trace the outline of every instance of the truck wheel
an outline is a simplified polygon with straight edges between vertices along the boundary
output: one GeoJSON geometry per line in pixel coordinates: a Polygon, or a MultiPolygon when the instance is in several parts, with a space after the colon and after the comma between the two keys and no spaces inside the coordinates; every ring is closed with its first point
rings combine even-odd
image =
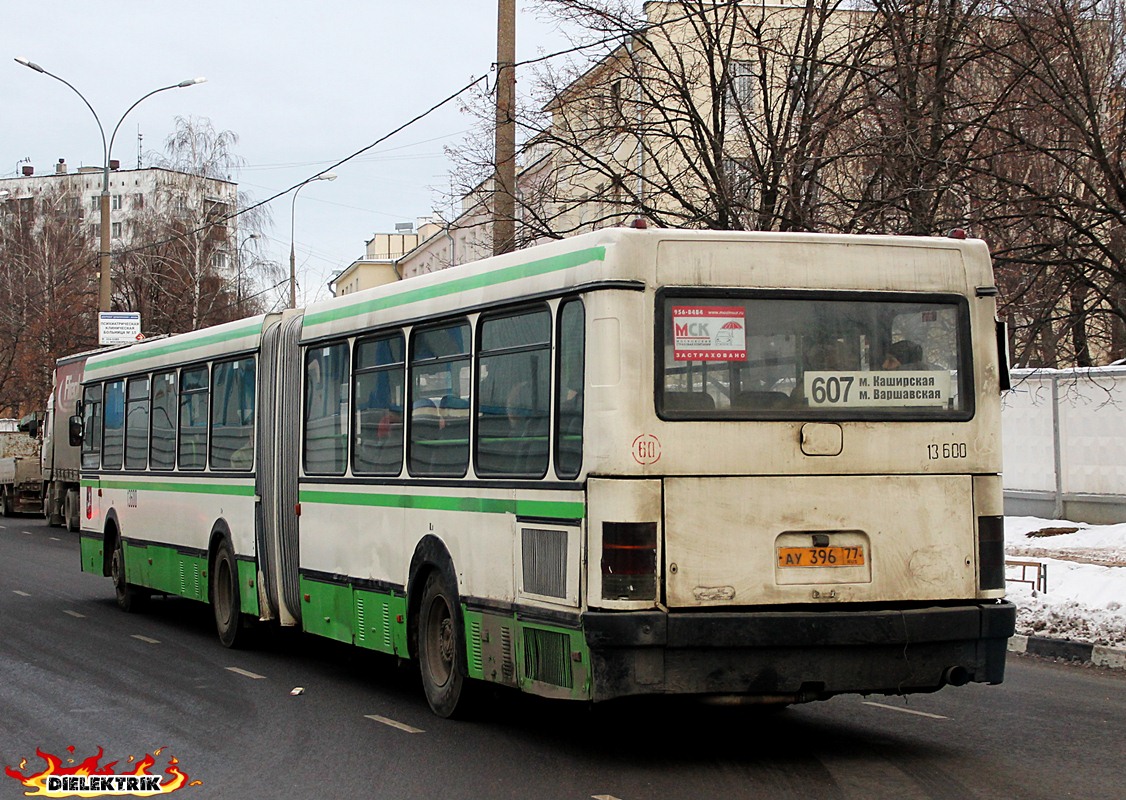
{"type": "Polygon", "coordinates": [[[7,517],[12,516],[12,511],[10,495],[7,487],[3,487],[0,491],[0,516],[7,517]]]}
{"type": "Polygon", "coordinates": [[[65,524],[68,531],[73,532],[77,532],[80,528],[78,517],[78,495],[74,490],[70,490],[65,493],[64,508],[65,524]]]}

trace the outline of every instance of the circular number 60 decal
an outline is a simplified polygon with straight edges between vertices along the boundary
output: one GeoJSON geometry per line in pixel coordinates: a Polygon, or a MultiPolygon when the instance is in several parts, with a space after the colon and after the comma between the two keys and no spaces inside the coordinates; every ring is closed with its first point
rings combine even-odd
{"type": "Polygon", "coordinates": [[[650,434],[643,434],[634,439],[632,446],[632,454],[635,461],[640,464],[645,465],[656,463],[661,458],[661,448],[659,440],[654,436],[650,434]]]}

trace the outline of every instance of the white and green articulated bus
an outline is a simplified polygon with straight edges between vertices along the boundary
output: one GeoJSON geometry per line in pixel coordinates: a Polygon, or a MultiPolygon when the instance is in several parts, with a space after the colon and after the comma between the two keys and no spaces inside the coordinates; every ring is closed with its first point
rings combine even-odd
{"type": "Polygon", "coordinates": [[[484,681],[544,696],[599,701],[631,695],[701,695],[790,704],[850,693],[905,694],[972,682],[1001,683],[1016,610],[1004,597],[999,391],[1008,378],[989,257],[983,242],[961,239],[613,229],[596,232],[287,311],[92,356],[86,363],[83,393],[82,568],[114,578],[118,603],[127,610],[153,591],[210,602],[222,643],[235,646],[252,621],[269,621],[418,662],[427,698],[434,712],[448,717],[484,681]]]}

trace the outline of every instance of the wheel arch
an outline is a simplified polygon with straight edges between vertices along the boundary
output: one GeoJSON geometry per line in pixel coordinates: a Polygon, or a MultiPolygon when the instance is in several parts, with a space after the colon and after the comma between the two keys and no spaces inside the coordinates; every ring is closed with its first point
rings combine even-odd
{"type": "Polygon", "coordinates": [[[121,537],[120,523],[115,509],[111,508],[107,513],[103,529],[103,577],[111,576],[112,555],[117,546],[118,541],[121,537]]]}
{"type": "MultiPolygon", "coordinates": [[[[407,600],[407,618],[408,652],[412,659],[418,659],[418,645],[417,622],[423,591],[428,575],[435,571],[445,571],[453,581],[454,589],[458,591],[458,582],[453,560],[444,542],[435,535],[427,535],[417,544],[411,560],[406,590],[407,600]]],[[[459,591],[459,601],[453,610],[460,624],[461,619],[460,596],[459,591]]]]}
{"type": "Polygon", "coordinates": [[[214,523],[208,540],[207,565],[208,575],[210,575],[213,569],[217,551],[221,543],[225,540],[230,545],[232,556],[237,557],[234,548],[233,537],[231,533],[230,528],[225,519],[219,518],[214,523]]]}

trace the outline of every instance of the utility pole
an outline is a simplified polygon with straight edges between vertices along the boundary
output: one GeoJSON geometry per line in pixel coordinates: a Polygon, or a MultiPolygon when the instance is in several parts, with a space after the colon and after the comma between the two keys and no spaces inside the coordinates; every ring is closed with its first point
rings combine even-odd
{"type": "Polygon", "coordinates": [[[498,0],[496,107],[493,202],[493,255],[508,253],[515,249],[516,133],[515,126],[515,0],[498,0]]]}

